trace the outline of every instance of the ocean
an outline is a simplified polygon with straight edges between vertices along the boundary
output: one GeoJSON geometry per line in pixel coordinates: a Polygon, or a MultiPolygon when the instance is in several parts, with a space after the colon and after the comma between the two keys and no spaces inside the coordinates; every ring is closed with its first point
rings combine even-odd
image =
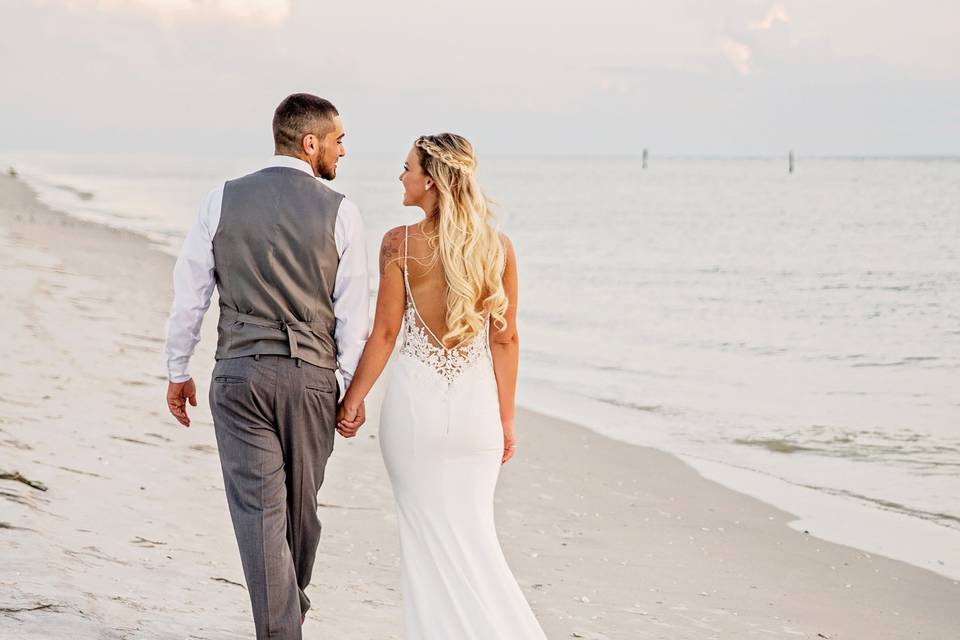
{"type": "MultiPolygon", "coordinates": [[[[479,177],[516,246],[520,265],[521,405],[574,421],[621,441],[674,452],[709,477],[798,514],[795,526],[832,540],[895,557],[960,579],[960,158],[797,158],[795,172],[788,173],[786,158],[680,158],[652,156],[646,169],[639,156],[480,156],[479,177]]],[[[203,195],[219,181],[257,168],[269,156],[55,154],[0,152],[0,167],[14,166],[48,204],[78,217],[140,232],[174,255],[203,195]]],[[[419,220],[419,210],[402,208],[399,177],[405,149],[393,154],[351,154],[342,160],[334,186],[358,203],[365,217],[373,291],[380,237],[389,227],[419,220]]]]}

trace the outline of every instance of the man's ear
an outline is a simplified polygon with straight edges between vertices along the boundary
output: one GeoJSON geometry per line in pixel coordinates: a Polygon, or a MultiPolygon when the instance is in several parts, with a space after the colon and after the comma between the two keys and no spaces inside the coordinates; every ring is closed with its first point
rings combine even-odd
{"type": "Polygon", "coordinates": [[[309,155],[316,150],[318,146],[316,136],[313,134],[307,134],[302,138],[301,143],[302,150],[309,155]]]}

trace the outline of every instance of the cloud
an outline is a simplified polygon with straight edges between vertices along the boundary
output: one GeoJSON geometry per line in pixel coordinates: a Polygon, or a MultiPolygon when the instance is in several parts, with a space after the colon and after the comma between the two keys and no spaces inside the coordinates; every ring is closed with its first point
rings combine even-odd
{"type": "Polygon", "coordinates": [[[750,64],[751,50],[749,46],[743,43],[727,38],[720,43],[722,53],[735,67],[741,74],[746,75],[750,73],[750,64]]]}
{"type": "Polygon", "coordinates": [[[59,0],[61,4],[73,9],[93,8],[101,11],[136,10],[147,12],[164,21],[168,21],[186,18],[204,18],[225,19],[240,22],[275,26],[284,23],[290,15],[290,0],[59,0]]]}
{"type": "Polygon", "coordinates": [[[782,5],[774,5],[762,20],[755,20],[748,25],[749,31],[765,31],[770,29],[777,22],[789,23],[791,19],[782,5]]]}

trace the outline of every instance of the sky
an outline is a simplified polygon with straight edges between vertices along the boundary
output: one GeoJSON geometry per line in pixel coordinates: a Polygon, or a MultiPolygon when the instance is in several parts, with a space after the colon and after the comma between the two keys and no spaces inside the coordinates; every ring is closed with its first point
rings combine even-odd
{"type": "Polygon", "coordinates": [[[960,154],[960,3],[944,0],[660,0],[521,1],[356,0],[333,3],[313,0],[0,0],[0,150],[171,152],[194,150],[229,153],[271,149],[270,118],[277,103],[290,92],[305,91],[329,98],[341,111],[350,150],[387,152],[405,148],[419,134],[446,131],[463,133],[487,152],[535,154],[634,154],[645,148],[662,155],[774,155],[791,150],[808,155],[960,154]]]}

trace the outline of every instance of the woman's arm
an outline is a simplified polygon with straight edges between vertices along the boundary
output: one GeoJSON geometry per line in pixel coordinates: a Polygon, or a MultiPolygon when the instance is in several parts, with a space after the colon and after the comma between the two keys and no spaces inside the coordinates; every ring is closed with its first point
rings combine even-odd
{"type": "Polygon", "coordinates": [[[358,414],[361,414],[363,401],[382,372],[393,351],[402,323],[405,304],[405,293],[402,266],[402,253],[404,227],[397,227],[387,232],[382,239],[379,262],[380,277],[374,324],[362,354],[351,384],[347,390],[337,414],[338,430],[343,437],[353,437],[363,422],[356,422],[358,414]]]}
{"type": "Polygon", "coordinates": [[[506,252],[506,263],[502,281],[509,303],[505,316],[507,325],[501,330],[491,323],[490,334],[491,351],[499,398],[500,416],[504,434],[504,452],[502,462],[506,462],[513,456],[516,443],[514,428],[515,406],[515,397],[519,357],[519,338],[516,325],[518,294],[518,277],[516,259],[512,244],[506,235],[502,235],[506,252]]]}

